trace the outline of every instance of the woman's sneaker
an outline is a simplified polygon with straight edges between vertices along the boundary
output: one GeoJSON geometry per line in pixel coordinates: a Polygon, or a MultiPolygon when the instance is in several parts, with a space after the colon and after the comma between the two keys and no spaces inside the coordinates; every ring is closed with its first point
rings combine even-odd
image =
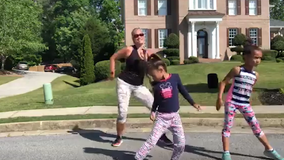
{"type": "Polygon", "coordinates": [[[264,155],[270,158],[273,158],[275,160],[284,160],[284,158],[281,158],[283,157],[279,154],[278,153],[276,150],[271,150],[273,151],[266,150],[265,152],[264,150],[264,155]]]}
{"type": "Polygon", "coordinates": [[[159,141],[163,143],[168,146],[173,145],[173,142],[165,135],[167,134],[163,134],[160,138],[159,141]]]}
{"type": "Polygon", "coordinates": [[[122,137],[118,136],[117,137],[113,143],[112,144],[113,147],[119,147],[123,142],[122,137]]]}
{"type": "Polygon", "coordinates": [[[231,157],[230,153],[228,152],[224,152],[222,156],[222,160],[232,160],[231,157]]]}

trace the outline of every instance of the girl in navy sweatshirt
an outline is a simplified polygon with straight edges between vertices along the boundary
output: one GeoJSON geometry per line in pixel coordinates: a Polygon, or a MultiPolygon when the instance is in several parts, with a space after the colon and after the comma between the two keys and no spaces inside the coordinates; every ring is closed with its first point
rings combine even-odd
{"type": "Polygon", "coordinates": [[[155,121],[154,126],[151,133],[149,137],[144,144],[136,154],[135,157],[136,160],[143,160],[148,155],[151,150],[156,144],[160,137],[169,129],[173,134],[174,148],[171,160],[178,160],[181,156],[184,150],[185,146],[185,139],[184,132],[180,116],[178,112],[180,107],[179,102],[179,93],[181,93],[186,100],[195,108],[199,111],[202,108],[197,104],[196,104],[188,93],[186,89],[182,84],[181,80],[178,74],[171,74],[167,73],[166,65],[157,54],[153,54],[149,57],[148,66],[148,74],[153,78],[154,82],[152,82],[154,97],[154,101],[150,118],[153,121],[155,121]]]}

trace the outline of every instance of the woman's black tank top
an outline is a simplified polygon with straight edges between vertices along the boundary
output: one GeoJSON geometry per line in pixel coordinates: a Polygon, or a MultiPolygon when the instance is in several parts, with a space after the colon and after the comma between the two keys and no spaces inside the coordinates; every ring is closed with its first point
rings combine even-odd
{"type": "Polygon", "coordinates": [[[132,46],[133,48],[133,50],[128,58],[126,58],[126,66],[125,68],[118,77],[122,80],[132,85],[138,86],[143,84],[146,68],[146,61],[141,59],[139,55],[138,54],[137,48],[136,46],[132,46]]]}

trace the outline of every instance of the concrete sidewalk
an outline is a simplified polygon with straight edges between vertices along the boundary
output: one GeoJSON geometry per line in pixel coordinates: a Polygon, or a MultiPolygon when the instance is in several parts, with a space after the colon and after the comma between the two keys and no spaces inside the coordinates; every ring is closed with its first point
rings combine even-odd
{"type": "MultiPolygon", "coordinates": [[[[117,114],[117,106],[93,106],[91,107],[84,107],[68,108],[48,109],[26,110],[18,111],[4,112],[0,112],[0,118],[3,119],[7,118],[26,117],[36,117],[49,116],[70,115],[76,115],[97,114],[117,114]]],[[[284,105],[276,106],[277,105],[273,106],[253,106],[253,108],[256,114],[279,114],[283,113],[284,115],[284,105]]],[[[215,110],[215,106],[205,106],[202,111],[198,112],[193,107],[189,106],[182,106],[180,110],[180,113],[192,113],[201,114],[205,113],[214,114],[220,114],[224,113],[223,108],[219,111],[219,112],[215,110]]],[[[144,113],[148,114],[149,110],[145,107],[134,106],[130,106],[128,110],[129,115],[130,114],[144,114],[144,113]]]]}

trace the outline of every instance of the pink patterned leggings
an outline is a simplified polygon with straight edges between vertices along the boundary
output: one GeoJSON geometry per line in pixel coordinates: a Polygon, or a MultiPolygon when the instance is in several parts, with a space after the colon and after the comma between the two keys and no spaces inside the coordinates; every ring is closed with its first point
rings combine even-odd
{"type": "Polygon", "coordinates": [[[222,136],[225,137],[230,137],[230,131],[233,125],[233,121],[236,113],[236,110],[239,110],[242,114],[245,119],[251,128],[255,136],[260,137],[264,134],[261,129],[259,124],[255,116],[255,114],[251,106],[241,106],[230,103],[227,102],[225,106],[225,113],[224,126],[222,132],[222,136]]]}
{"type": "Polygon", "coordinates": [[[151,150],[156,144],[162,135],[163,134],[169,129],[173,134],[174,149],[172,155],[171,160],[178,160],[181,156],[184,151],[185,145],[185,139],[184,132],[180,116],[178,113],[158,113],[151,133],[149,137],[140,149],[136,154],[135,157],[136,160],[144,160],[151,150]]]}

